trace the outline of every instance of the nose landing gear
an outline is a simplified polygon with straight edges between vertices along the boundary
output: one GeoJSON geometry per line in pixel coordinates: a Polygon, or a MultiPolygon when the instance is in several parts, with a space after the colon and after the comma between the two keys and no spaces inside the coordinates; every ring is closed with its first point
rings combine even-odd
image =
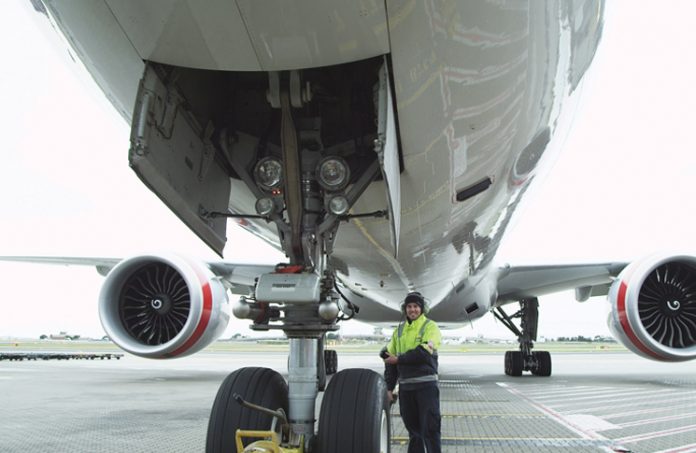
{"type": "Polygon", "coordinates": [[[282,329],[288,338],[289,349],[287,382],[278,372],[265,368],[242,368],[229,375],[219,389],[211,414],[208,431],[207,453],[232,452],[237,444],[245,451],[350,453],[355,452],[380,453],[389,451],[389,407],[385,382],[378,373],[367,369],[350,369],[339,372],[326,384],[328,376],[337,372],[337,351],[323,349],[325,334],[337,329],[337,319],[327,320],[326,307],[333,299],[332,285],[320,281],[315,274],[298,273],[294,274],[265,274],[258,279],[255,295],[262,303],[252,299],[245,299],[250,316],[254,316],[255,322],[252,327],[256,330],[282,329]],[[316,397],[326,387],[318,419],[318,431],[314,432],[317,419],[315,412],[316,397]],[[293,301],[288,295],[287,287],[292,289],[293,301]]]}

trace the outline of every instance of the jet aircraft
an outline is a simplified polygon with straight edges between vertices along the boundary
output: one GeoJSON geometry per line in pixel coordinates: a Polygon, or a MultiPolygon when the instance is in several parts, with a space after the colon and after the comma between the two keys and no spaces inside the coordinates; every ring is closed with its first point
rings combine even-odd
{"type": "Polygon", "coordinates": [[[695,258],[687,255],[656,255],[632,262],[536,266],[496,266],[493,260],[515,210],[543,165],[561,148],[558,132],[601,40],[604,7],[601,1],[526,2],[344,1],[193,2],[83,1],[45,0],[37,5],[64,35],[120,115],[131,125],[129,164],[138,176],[200,239],[222,256],[229,219],[286,253],[287,261],[271,267],[219,261],[199,262],[176,254],[144,255],[128,258],[6,257],[2,259],[94,265],[106,278],[98,303],[104,331],[125,351],[147,358],[173,358],[197,352],[219,337],[232,313],[260,331],[282,330],[289,340],[288,380],[270,369],[251,367],[236,371],[223,382],[211,412],[206,449],[214,453],[232,448],[236,428],[278,431],[283,447],[325,452],[389,451],[389,413],[382,379],[369,369],[337,372],[335,351],[324,350],[324,336],[352,317],[375,325],[395,326],[400,320],[400,302],[407,291],[419,291],[430,301],[429,316],[445,328],[469,323],[491,312],[519,338],[519,349],[505,353],[504,368],[508,375],[551,375],[551,354],[534,349],[539,313],[538,296],[573,288],[578,300],[607,294],[613,308],[609,324],[615,337],[636,354],[655,360],[680,361],[696,357],[695,258]],[[324,392],[319,415],[314,412],[318,392],[324,392]]]}

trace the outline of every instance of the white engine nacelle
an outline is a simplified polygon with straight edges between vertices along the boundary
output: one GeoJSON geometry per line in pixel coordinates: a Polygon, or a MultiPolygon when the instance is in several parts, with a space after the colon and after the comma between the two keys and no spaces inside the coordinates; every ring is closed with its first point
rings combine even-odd
{"type": "Polygon", "coordinates": [[[126,351],[145,358],[171,358],[185,356],[201,350],[222,335],[229,321],[230,306],[225,288],[222,283],[204,264],[192,262],[180,256],[172,255],[147,255],[130,258],[121,262],[110,271],[101,290],[99,301],[99,314],[102,325],[113,342],[126,351]]]}
{"type": "Polygon", "coordinates": [[[690,360],[696,357],[696,257],[687,255],[657,255],[631,264],[624,269],[612,285],[609,294],[609,299],[612,311],[609,320],[609,327],[614,337],[629,349],[637,354],[650,359],[671,362],[690,360]]]}

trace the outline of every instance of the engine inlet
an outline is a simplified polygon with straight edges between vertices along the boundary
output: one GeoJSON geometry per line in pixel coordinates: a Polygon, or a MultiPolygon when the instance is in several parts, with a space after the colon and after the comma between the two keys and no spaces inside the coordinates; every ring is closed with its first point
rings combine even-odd
{"type": "Polygon", "coordinates": [[[641,322],[649,334],[657,341],[666,346],[674,348],[686,348],[696,344],[696,275],[692,267],[680,262],[668,262],[656,268],[646,279],[639,293],[638,304],[641,322]]]}
{"type": "Polygon", "coordinates": [[[151,346],[160,345],[168,342],[178,334],[183,328],[189,315],[191,302],[188,288],[184,279],[173,267],[163,263],[149,263],[138,269],[125,281],[118,305],[119,315],[123,326],[130,335],[138,341],[151,346]]]}

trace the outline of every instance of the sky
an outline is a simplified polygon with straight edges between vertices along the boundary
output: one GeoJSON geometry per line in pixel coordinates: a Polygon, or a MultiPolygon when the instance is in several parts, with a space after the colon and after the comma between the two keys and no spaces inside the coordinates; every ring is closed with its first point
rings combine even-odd
{"type": "MultiPolygon", "coordinates": [[[[612,0],[607,4],[603,39],[584,84],[582,96],[562,153],[544,180],[535,182],[498,254],[497,262],[514,264],[631,261],[662,250],[696,252],[693,207],[696,197],[696,53],[695,2],[687,1],[612,0]]],[[[217,259],[137,178],[127,165],[129,127],[115,111],[45,19],[32,11],[28,1],[13,0],[0,3],[0,55],[4,56],[0,78],[0,128],[3,140],[0,151],[0,255],[35,255],[123,257],[147,252],[172,250],[202,259],[217,259]]],[[[103,334],[97,315],[97,298],[103,278],[92,268],[0,263],[0,337],[31,337],[63,331],[100,338],[103,334]]],[[[606,324],[607,303],[602,297],[578,304],[569,292],[541,298],[539,334],[547,337],[608,335],[606,324]]],[[[283,256],[237,227],[229,227],[225,259],[241,262],[279,262],[283,256]]],[[[459,335],[513,338],[491,315],[455,332],[459,335]]],[[[344,333],[369,333],[373,328],[352,321],[343,326],[344,333]]],[[[234,321],[224,335],[250,333],[246,323],[234,321]]]]}

